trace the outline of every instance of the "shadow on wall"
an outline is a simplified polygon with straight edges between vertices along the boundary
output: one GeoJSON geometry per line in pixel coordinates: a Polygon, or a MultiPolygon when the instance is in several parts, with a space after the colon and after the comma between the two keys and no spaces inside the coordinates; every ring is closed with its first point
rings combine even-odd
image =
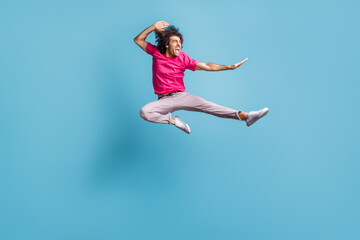
{"type": "Polygon", "coordinates": [[[162,160],[154,156],[156,153],[156,136],[146,131],[152,131],[147,124],[143,124],[143,120],[139,114],[140,108],[139,103],[135,102],[132,89],[136,89],[137,81],[131,81],[132,73],[130,68],[122,63],[129,61],[124,57],[123,50],[121,55],[110,49],[98,64],[98,76],[97,76],[99,100],[99,111],[100,117],[98,135],[100,136],[96,140],[95,148],[92,152],[94,153],[91,169],[90,184],[100,187],[104,185],[115,184],[117,188],[120,185],[127,187],[143,186],[148,184],[153,185],[160,186],[164,184],[162,180],[164,177],[168,179],[170,173],[162,160]]]}

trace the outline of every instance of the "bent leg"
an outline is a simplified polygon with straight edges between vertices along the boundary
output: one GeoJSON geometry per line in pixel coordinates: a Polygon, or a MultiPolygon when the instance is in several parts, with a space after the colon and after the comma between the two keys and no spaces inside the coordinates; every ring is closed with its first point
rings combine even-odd
{"type": "Polygon", "coordinates": [[[140,115],[144,120],[155,123],[163,123],[170,124],[171,122],[171,114],[174,110],[174,102],[172,98],[170,97],[163,97],[162,99],[152,102],[149,103],[142,107],[140,111],[140,115]]]}
{"type": "Polygon", "coordinates": [[[236,110],[216,104],[212,102],[206,100],[198,96],[190,94],[186,92],[178,93],[175,97],[175,111],[178,110],[182,110],[202,112],[223,118],[227,118],[241,120],[238,113],[243,111],[236,110]]]}

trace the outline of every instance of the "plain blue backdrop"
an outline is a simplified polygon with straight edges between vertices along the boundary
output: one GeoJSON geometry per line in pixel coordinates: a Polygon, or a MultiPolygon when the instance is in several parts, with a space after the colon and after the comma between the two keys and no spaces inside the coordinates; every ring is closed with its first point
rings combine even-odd
{"type": "MultiPolygon", "coordinates": [[[[360,4],[356,1],[168,1],[1,1],[0,9],[0,239],[42,239],[175,239],[271,239],[277,240],[302,239],[360,239],[359,115],[359,42],[360,4]],[[270,111],[266,117],[249,128],[241,122],[199,113],[180,111],[176,113],[191,126],[192,132],[189,136],[172,126],[149,123],[140,118],[139,109],[147,103],[156,100],[151,82],[151,57],[134,44],[133,37],[158,20],[164,20],[180,28],[184,38],[183,51],[198,61],[230,65],[249,57],[248,61],[237,70],[219,72],[187,71],[184,78],[187,91],[219,104],[246,111],[269,107],[270,111]]],[[[146,39],[154,44],[154,32],[146,39]]]]}

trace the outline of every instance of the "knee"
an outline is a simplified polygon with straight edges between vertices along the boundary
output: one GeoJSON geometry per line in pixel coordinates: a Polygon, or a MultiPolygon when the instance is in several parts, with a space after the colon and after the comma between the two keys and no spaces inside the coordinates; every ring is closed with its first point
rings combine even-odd
{"type": "Polygon", "coordinates": [[[145,105],[144,107],[142,107],[140,111],[140,115],[144,120],[149,121],[149,111],[145,105]]]}

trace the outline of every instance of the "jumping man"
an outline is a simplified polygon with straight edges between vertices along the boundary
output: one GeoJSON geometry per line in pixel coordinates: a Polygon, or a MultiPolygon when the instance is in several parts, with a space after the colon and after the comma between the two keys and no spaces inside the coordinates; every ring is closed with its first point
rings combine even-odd
{"type": "Polygon", "coordinates": [[[183,80],[185,70],[188,69],[193,71],[198,70],[212,71],[233,70],[241,66],[247,59],[233,65],[220,65],[212,63],[207,63],[199,62],[190,58],[186,53],[181,52],[183,40],[182,36],[174,26],[170,26],[166,21],[158,21],[140,33],[134,40],[137,45],[147,53],[153,56],[153,85],[155,92],[158,96],[158,100],[147,104],[140,110],[140,114],[143,119],[151,122],[171,124],[189,134],[191,130],[189,126],[182,121],[178,116],[172,118],[171,113],[178,110],[196,111],[210,114],[218,117],[234,119],[244,121],[250,126],[268,113],[268,107],[257,111],[251,111],[248,113],[215,104],[197,96],[185,92],[185,88],[183,80]],[[155,30],[157,47],[145,41],[148,35],[155,30]]]}

